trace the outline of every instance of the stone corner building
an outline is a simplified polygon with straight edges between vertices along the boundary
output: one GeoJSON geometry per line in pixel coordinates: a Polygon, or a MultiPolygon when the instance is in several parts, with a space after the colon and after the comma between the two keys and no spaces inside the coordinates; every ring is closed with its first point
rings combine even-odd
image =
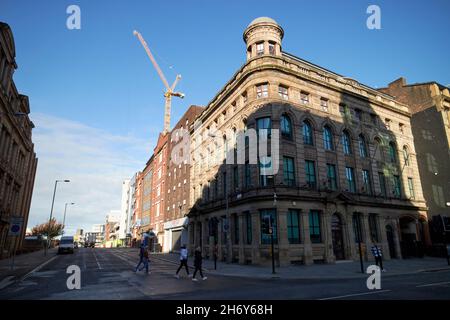
{"type": "Polygon", "coordinates": [[[395,97],[395,99],[408,105],[412,114],[411,123],[417,155],[417,161],[424,191],[424,196],[427,203],[429,219],[433,222],[430,231],[433,242],[443,242],[442,236],[444,229],[442,225],[443,220],[447,226],[447,232],[450,231],[450,206],[446,206],[450,199],[450,97],[449,88],[435,82],[407,84],[405,79],[401,77],[380,90],[395,97]]]}
{"type": "Polygon", "coordinates": [[[37,163],[37,160],[32,139],[32,130],[34,126],[28,115],[30,111],[28,97],[19,93],[12,78],[17,65],[15,61],[15,46],[12,31],[7,24],[0,22],[0,257],[9,255],[14,249],[20,249],[24,237],[28,219],[37,163]],[[19,216],[23,218],[22,234],[18,237],[9,237],[8,233],[11,216],[19,216]]]}
{"type": "Polygon", "coordinates": [[[430,243],[427,225],[427,210],[423,195],[418,169],[408,107],[386,94],[297,57],[282,50],[283,29],[271,18],[262,17],[254,20],[244,31],[247,61],[211,101],[196,119],[203,124],[198,130],[191,129],[192,136],[189,229],[189,248],[201,246],[205,256],[211,257],[216,244],[219,260],[247,264],[262,264],[270,261],[270,235],[263,233],[262,222],[269,217],[273,227],[276,260],[279,265],[294,263],[311,264],[315,262],[331,263],[344,259],[359,259],[358,241],[365,259],[372,260],[370,249],[373,242],[382,247],[386,260],[415,254],[418,244],[430,243]],[[230,137],[228,132],[245,133],[251,129],[279,129],[279,154],[269,154],[268,160],[279,157],[279,171],[272,176],[264,175],[264,168],[260,163],[252,164],[249,159],[253,152],[249,152],[250,144],[245,145],[245,163],[229,164],[224,161],[212,165],[199,160],[206,158],[227,158],[236,150],[235,137],[230,137]],[[207,129],[221,132],[222,145],[213,144],[210,139],[196,140],[197,135],[208,136],[207,129]]]}

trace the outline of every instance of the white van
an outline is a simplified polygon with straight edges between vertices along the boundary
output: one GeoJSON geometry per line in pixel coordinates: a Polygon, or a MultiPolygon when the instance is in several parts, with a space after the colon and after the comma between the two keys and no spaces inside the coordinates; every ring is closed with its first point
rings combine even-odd
{"type": "Polygon", "coordinates": [[[62,238],[61,236],[60,242],[58,248],[58,254],[60,254],[64,252],[69,252],[73,254],[74,252],[74,237],[72,236],[63,236],[62,238]]]}

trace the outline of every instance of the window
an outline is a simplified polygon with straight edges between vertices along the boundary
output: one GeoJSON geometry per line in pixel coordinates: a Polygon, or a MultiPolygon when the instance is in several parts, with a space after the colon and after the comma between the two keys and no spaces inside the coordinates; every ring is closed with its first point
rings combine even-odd
{"type": "Polygon", "coordinates": [[[292,139],[292,125],[291,120],[288,115],[283,115],[282,114],[280,123],[281,129],[281,133],[282,137],[289,138],[287,139],[292,139]]]}
{"type": "Polygon", "coordinates": [[[312,128],[309,122],[308,121],[304,121],[303,124],[303,140],[304,144],[313,146],[313,133],[312,128]]]}
{"type": "Polygon", "coordinates": [[[273,186],[274,181],[272,173],[272,168],[271,157],[269,156],[270,157],[266,157],[260,161],[260,186],[265,187],[269,186],[273,186]]]}
{"type": "Polygon", "coordinates": [[[395,163],[396,161],[396,148],[393,142],[390,142],[389,145],[389,159],[391,163],[395,163]]]}
{"type": "Polygon", "coordinates": [[[324,148],[327,150],[334,150],[333,139],[332,133],[330,128],[327,126],[325,126],[324,129],[323,134],[324,148]]]}
{"type": "Polygon", "coordinates": [[[404,165],[408,167],[410,166],[409,154],[407,146],[404,146],[403,149],[403,155],[404,161],[404,165]]]}
{"type": "Polygon", "coordinates": [[[346,130],[345,132],[344,130],[342,138],[342,142],[344,154],[348,155],[352,154],[351,141],[351,139],[349,134],[346,130]]]}
{"type": "Polygon", "coordinates": [[[394,188],[393,193],[395,198],[400,198],[401,196],[401,186],[400,177],[398,175],[394,175],[393,178],[393,186],[394,188]]]}
{"type": "Polygon", "coordinates": [[[356,191],[356,187],[354,173],[354,169],[351,167],[346,167],[345,171],[346,173],[347,187],[349,192],[355,193],[356,191]]]}
{"type": "Polygon", "coordinates": [[[368,220],[369,224],[371,238],[373,242],[379,242],[378,228],[377,219],[377,215],[375,214],[369,214],[368,220]]]}
{"type": "Polygon", "coordinates": [[[320,101],[320,103],[322,110],[327,112],[328,110],[328,99],[324,98],[321,98],[320,101]]]}
{"type": "Polygon", "coordinates": [[[360,243],[358,242],[362,242],[362,234],[361,221],[361,217],[359,213],[353,213],[353,217],[352,218],[354,234],[355,242],[360,243]]]}
{"type": "Polygon", "coordinates": [[[361,122],[362,120],[362,110],[358,109],[355,109],[354,111],[356,120],[361,122]]]}
{"type": "Polygon", "coordinates": [[[300,93],[300,98],[302,103],[304,104],[308,104],[309,102],[309,93],[303,91],[301,92],[300,93]]]}
{"type": "Polygon", "coordinates": [[[359,145],[359,153],[361,158],[366,158],[368,155],[367,151],[367,147],[365,139],[363,135],[359,135],[358,143],[359,145]]]}
{"type": "Polygon", "coordinates": [[[257,98],[264,98],[268,97],[268,84],[262,84],[257,86],[257,98]]]}
{"type": "Polygon", "coordinates": [[[260,130],[262,130],[261,134],[264,134],[265,131],[267,135],[267,138],[270,138],[271,124],[271,118],[269,117],[263,117],[265,118],[261,118],[257,119],[257,125],[258,137],[260,134],[260,130]]]}
{"type": "Polygon", "coordinates": [[[307,184],[309,188],[311,188],[315,189],[316,187],[316,183],[315,166],[314,161],[306,160],[305,163],[306,185],[307,184]]]}
{"type": "Polygon", "coordinates": [[[245,164],[245,182],[245,187],[248,188],[250,187],[251,183],[251,174],[249,161],[247,160],[245,164]]]}
{"type": "Polygon", "coordinates": [[[381,194],[383,197],[387,197],[386,183],[384,173],[382,172],[378,172],[379,183],[380,185],[381,194]]]}
{"type": "Polygon", "coordinates": [[[294,159],[290,157],[283,157],[283,165],[284,183],[288,186],[294,186],[295,184],[295,176],[294,163],[294,159]]]}
{"type": "Polygon", "coordinates": [[[287,218],[288,240],[290,244],[299,244],[300,242],[300,211],[298,210],[289,209],[288,211],[287,218]]]}
{"type": "Polygon", "coordinates": [[[274,243],[277,243],[277,214],[275,209],[267,209],[265,210],[260,210],[261,232],[261,244],[270,244],[271,242],[271,235],[267,233],[268,229],[268,227],[272,227],[273,233],[273,237],[274,243]]]}
{"type": "Polygon", "coordinates": [[[253,244],[252,243],[252,220],[250,212],[245,212],[244,215],[245,215],[246,229],[246,243],[249,245],[253,244]]]}
{"type": "Polygon", "coordinates": [[[274,55],[275,53],[275,43],[271,42],[269,42],[268,46],[269,50],[269,54],[274,55]]]}
{"type": "Polygon", "coordinates": [[[237,166],[233,168],[233,184],[236,191],[239,187],[239,179],[238,168],[237,166]]]}
{"type": "Polygon", "coordinates": [[[223,194],[224,198],[226,198],[228,193],[227,188],[227,179],[226,172],[223,172],[222,176],[223,186],[223,194]]]}
{"type": "Polygon", "coordinates": [[[284,86],[280,85],[278,88],[278,93],[281,98],[285,100],[288,100],[289,96],[288,98],[288,88],[284,86]]]}
{"type": "Polygon", "coordinates": [[[257,55],[259,56],[264,54],[264,43],[262,42],[258,43],[257,42],[256,47],[257,55]]]}
{"type": "Polygon", "coordinates": [[[310,238],[312,243],[321,243],[321,234],[320,215],[320,211],[314,210],[310,210],[309,215],[309,224],[310,238]]]}
{"type": "Polygon", "coordinates": [[[408,184],[409,194],[411,199],[415,199],[415,194],[414,189],[413,178],[409,177],[408,178],[408,184]]]}
{"type": "Polygon", "coordinates": [[[328,189],[332,190],[333,191],[337,190],[337,183],[336,170],[336,166],[332,164],[327,164],[327,183],[328,189]]]}
{"type": "Polygon", "coordinates": [[[362,173],[362,177],[364,192],[367,194],[371,195],[372,193],[372,189],[370,177],[370,173],[369,170],[364,170],[363,168],[362,173]]]}

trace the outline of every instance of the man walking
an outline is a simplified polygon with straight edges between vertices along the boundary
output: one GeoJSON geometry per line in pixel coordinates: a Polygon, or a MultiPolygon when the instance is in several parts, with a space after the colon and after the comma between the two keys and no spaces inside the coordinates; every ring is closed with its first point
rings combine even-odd
{"type": "Polygon", "coordinates": [[[139,255],[139,259],[140,257],[138,264],[135,269],[135,272],[137,272],[141,264],[144,263],[144,258],[145,248],[143,242],[140,246],[139,255]]]}
{"type": "Polygon", "coordinates": [[[201,248],[199,247],[197,247],[195,251],[195,253],[194,264],[195,268],[193,276],[192,281],[198,281],[195,277],[197,272],[198,270],[203,281],[207,279],[207,277],[203,276],[202,269],[202,257],[201,248]]]}
{"type": "Polygon", "coordinates": [[[177,270],[175,276],[177,278],[179,278],[178,272],[179,274],[179,272],[182,268],[184,266],[186,270],[188,276],[190,276],[189,273],[189,269],[187,264],[188,256],[188,251],[185,245],[182,245],[181,249],[180,250],[180,265],[177,270]]]}
{"type": "Polygon", "coordinates": [[[373,256],[374,256],[376,265],[379,266],[382,271],[385,272],[385,269],[383,268],[382,259],[382,252],[381,248],[379,248],[374,242],[373,245],[371,249],[373,256]]]}

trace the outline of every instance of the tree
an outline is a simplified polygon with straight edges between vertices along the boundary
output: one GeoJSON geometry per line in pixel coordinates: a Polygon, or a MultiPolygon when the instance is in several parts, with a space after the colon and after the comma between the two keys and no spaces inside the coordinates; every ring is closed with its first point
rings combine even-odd
{"type": "Polygon", "coordinates": [[[46,236],[50,240],[62,234],[64,227],[61,223],[57,223],[55,219],[53,217],[51,221],[42,224],[36,225],[36,226],[32,228],[32,235],[39,235],[46,236]]]}

